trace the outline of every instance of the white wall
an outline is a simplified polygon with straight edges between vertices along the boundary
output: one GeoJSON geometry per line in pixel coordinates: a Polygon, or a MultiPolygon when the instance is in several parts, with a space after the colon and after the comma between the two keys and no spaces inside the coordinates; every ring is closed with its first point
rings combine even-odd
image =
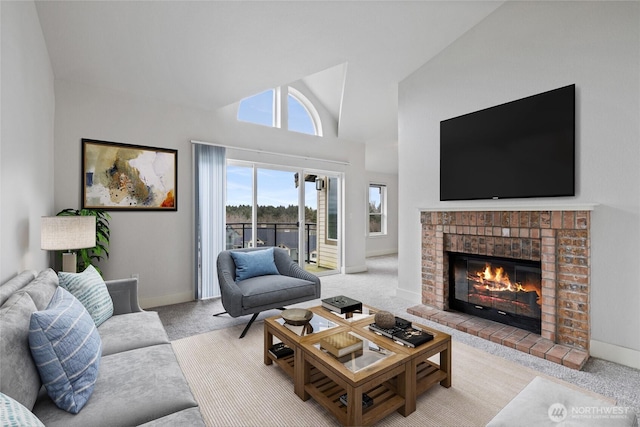
{"type": "Polygon", "coordinates": [[[325,129],[325,136],[321,138],[236,121],[236,108],[232,106],[214,112],[188,108],[107,90],[56,80],[55,155],[55,209],[80,208],[81,138],[88,138],[157,147],[178,149],[178,212],[128,212],[112,211],[110,258],[101,265],[106,278],[119,278],[139,274],[141,305],[148,307],[192,300],[194,293],[192,170],[192,140],[350,162],[349,167],[331,163],[235,150],[229,150],[228,157],[235,159],[337,171],[346,174],[346,201],[344,209],[349,226],[345,228],[345,270],[360,271],[365,268],[364,204],[362,190],[365,185],[364,145],[337,138],[329,125],[325,129]]]}
{"type": "Polygon", "coordinates": [[[592,272],[591,285],[592,355],[640,367],[640,202],[640,124],[640,2],[508,2],[400,84],[399,99],[399,177],[400,199],[399,264],[399,294],[420,300],[420,232],[419,209],[452,206],[478,207],[476,202],[439,203],[439,122],[445,119],[573,83],[577,89],[577,196],[563,200],[547,199],[538,201],[549,205],[560,203],[599,203],[592,215],[592,272]]]}
{"type": "Polygon", "coordinates": [[[366,257],[393,254],[398,253],[398,175],[367,171],[368,182],[365,190],[368,195],[368,188],[369,184],[384,184],[387,188],[387,231],[386,235],[374,236],[368,236],[366,243],[366,257]]]}
{"type": "Polygon", "coordinates": [[[0,2],[1,24],[1,121],[0,176],[0,284],[25,269],[41,270],[49,265],[48,253],[40,249],[40,217],[53,214],[53,174],[54,78],[34,2],[0,2]]]}

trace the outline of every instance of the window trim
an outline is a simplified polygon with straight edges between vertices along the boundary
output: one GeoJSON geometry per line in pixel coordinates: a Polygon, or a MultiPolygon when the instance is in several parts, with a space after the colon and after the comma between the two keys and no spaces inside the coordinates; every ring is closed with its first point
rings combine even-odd
{"type": "Polygon", "coordinates": [[[322,130],[322,125],[319,114],[317,110],[311,101],[301,92],[294,87],[288,86],[288,95],[297,100],[308,113],[314,127],[315,136],[323,137],[322,130]]]}

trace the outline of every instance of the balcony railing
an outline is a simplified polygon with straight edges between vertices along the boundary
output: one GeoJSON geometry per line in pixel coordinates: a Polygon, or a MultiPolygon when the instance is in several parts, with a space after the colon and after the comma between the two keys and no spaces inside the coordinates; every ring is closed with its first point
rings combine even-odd
{"type": "MultiPolygon", "coordinates": [[[[299,251],[298,236],[298,231],[299,227],[298,223],[287,223],[257,222],[257,246],[277,246],[281,245],[291,250],[291,255],[294,260],[297,261],[299,251]]],[[[249,247],[253,238],[252,231],[252,224],[249,222],[226,223],[226,245],[227,249],[233,249],[249,247]]],[[[304,251],[306,263],[315,262],[311,257],[311,253],[317,249],[317,224],[313,223],[305,223],[305,234],[304,251]]]]}

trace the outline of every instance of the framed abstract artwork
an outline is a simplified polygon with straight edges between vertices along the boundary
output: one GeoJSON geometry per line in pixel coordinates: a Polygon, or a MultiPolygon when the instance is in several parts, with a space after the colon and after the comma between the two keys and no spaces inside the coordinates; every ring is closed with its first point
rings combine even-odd
{"type": "Polygon", "coordinates": [[[147,211],[177,211],[177,150],[151,147],[86,139],[82,139],[82,209],[147,211]]]}

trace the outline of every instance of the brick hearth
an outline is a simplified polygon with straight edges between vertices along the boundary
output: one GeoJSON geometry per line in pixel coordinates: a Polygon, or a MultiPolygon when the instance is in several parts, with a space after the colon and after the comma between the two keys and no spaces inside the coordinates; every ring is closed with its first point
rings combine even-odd
{"type": "Polygon", "coordinates": [[[588,358],[590,329],[589,308],[590,264],[590,212],[581,210],[506,211],[442,211],[421,213],[422,233],[422,302],[430,307],[411,309],[412,313],[445,324],[541,357],[579,369],[588,358]],[[537,335],[500,324],[449,311],[448,302],[449,285],[448,278],[449,269],[447,252],[453,252],[537,261],[541,261],[542,279],[542,309],[541,334],[537,335]]]}

